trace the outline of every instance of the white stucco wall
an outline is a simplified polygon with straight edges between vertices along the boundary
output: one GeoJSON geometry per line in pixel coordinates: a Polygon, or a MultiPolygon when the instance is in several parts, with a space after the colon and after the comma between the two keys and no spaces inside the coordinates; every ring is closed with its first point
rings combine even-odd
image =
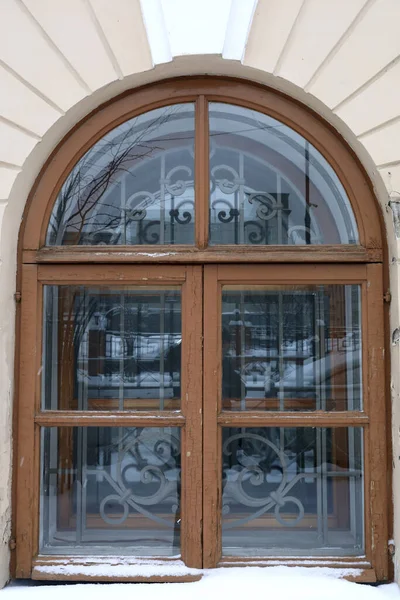
{"type": "MultiPolygon", "coordinates": [[[[247,78],[282,90],[310,106],[338,130],[358,155],[373,183],[386,223],[393,299],[391,307],[391,332],[399,325],[399,271],[400,241],[396,239],[389,199],[400,198],[400,40],[398,33],[400,3],[396,0],[227,0],[104,0],[1,0],[0,9],[0,304],[0,510],[0,586],[8,579],[11,472],[11,432],[14,343],[14,301],[17,237],[24,206],[30,189],[48,155],[73,125],[98,105],[125,90],[145,83],[176,75],[212,73],[247,78]]],[[[395,539],[400,546],[400,477],[398,459],[400,452],[400,393],[399,344],[391,345],[392,371],[393,444],[395,539]]],[[[400,575],[400,560],[396,557],[396,577],[400,575]]]]}

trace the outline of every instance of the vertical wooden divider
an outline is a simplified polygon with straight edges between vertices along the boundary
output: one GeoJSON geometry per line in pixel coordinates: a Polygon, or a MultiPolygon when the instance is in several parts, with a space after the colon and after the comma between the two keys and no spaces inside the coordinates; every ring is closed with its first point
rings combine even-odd
{"type": "Polygon", "coordinates": [[[386,434],[386,414],[382,408],[385,404],[385,389],[384,378],[385,374],[384,353],[383,302],[382,266],[378,264],[369,264],[367,268],[368,280],[367,288],[368,338],[368,363],[366,367],[368,371],[368,394],[370,422],[369,432],[369,457],[365,456],[365,464],[369,463],[369,504],[366,508],[370,511],[371,541],[372,552],[377,581],[387,580],[388,574],[388,516],[387,512],[388,500],[388,483],[389,485],[386,434]]]}
{"type": "Polygon", "coordinates": [[[204,281],[204,376],[203,397],[204,415],[203,444],[203,509],[204,513],[203,534],[203,568],[211,568],[216,566],[220,558],[221,552],[221,518],[220,514],[221,494],[221,455],[218,426],[217,422],[221,364],[220,332],[219,297],[219,287],[217,279],[218,267],[214,265],[205,266],[204,281]]]}
{"type": "Polygon", "coordinates": [[[186,565],[193,568],[202,568],[202,423],[203,419],[202,410],[202,329],[203,325],[202,304],[202,266],[187,266],[186,271],[186,281],[183,288],[182,357],[182,407],[185,417],[185,425],[182,431],[182,474],[181,497],[182,514],[181,545],[182,557],[186,565]]]}
{"type": "Polygon", "coordinates": [[[16,569],[15,576],[19,578],[29,578],[31,574],[33,547],[33,509],[35,505],[34,493],[36,488],[35,481],[37,474],[35,470],[35,426],[34,422],[36,381],[40,371],[38,363],[40,359],[37,354],[37,340],[36,336],[38,313],[38,296],[37,265],[22,265],[21,315],[21,334],[19,380],[19,419],[17,436],[14,471],[17,489],[16,520],[16,569]]]}
{"type": "MultiPolygon", "coordinates": [[[[368,308],[369,289],[368,282],[368,272],[366,267],[365,281],[362,285],[361,292],[361,317],[362,361],[362,404],[363,412],[370,416],[370,401],[369,380],[370,376],[368,363],[369,352],[368,343],[369,345],[368,308]]],[[[371,472],[369,458],[371,452],[370,433],[370,426],[363,427],[363,449],[364,471],[364,533],[365,537],[364,541],[366,558],[372,564],[374,564],[374,553],[372,549],[372,534],[370,502],[371,476],[371,472]]]]}
{"type": "Polygon", "coordinates": [[[206,249],[208,242],[209,220],[209,134],[208,111],[208,103],[204,95],[200,95],[196,103],[195,132],[195,242],[197,247],[202,250],[206,249]]]}
{"type": "MultiPolygon", "coordinates": [[[[33,464],[34,468],[33,475],[33,500],[32,507],[33,511],[32,528],[32,550],[33,556],[38,555],[39,551],[40,506],[40,488],[41,466],[40,462],[41,458],[41,427],[35,423],[34,432],[34,449],[33,464]]],[[[37,288],[36,329],[35,327],[36,345],[36,373],[34,405],[34,412],[37,414],[41,409],[42,375],[44,366],[43,363],[43,338],[44,334],[43,321],[44,309],[43,286],[41,283],[37,288]]]]}

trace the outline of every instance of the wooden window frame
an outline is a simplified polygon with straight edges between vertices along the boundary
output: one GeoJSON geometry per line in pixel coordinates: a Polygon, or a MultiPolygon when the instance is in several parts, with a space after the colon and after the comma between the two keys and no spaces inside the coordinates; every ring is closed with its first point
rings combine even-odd
{"type": "MultiPolygon", "coordinates": [[[[364,429],[365,459],[364,499],[365,507],[365,556],[324,559],[320,557],[313,557],[314,564],[321,566],[331,565],[361,569],[365,578],[384,580],[387,576],[387,516],[383,515],[382,506],[387,506],[387,475],[381,464],[386,464],[385,419],[380,407],[384,397],[383,370],[367,368],[372,356],[380,356],[383,367],[383,331],[376,325],[383,319],[382,284],[379,265],[269,265],[211,265],[205,272],[204,287],[205,291],[204,312],[208,325],[204,331],[204,345],[207,350],[204,355],[204,484],[203,503],[204,511],[203,538],[205,567],[247,565],[277,565],[277,558],[250,557],[222,557],[221,552],[221,522],[220,516],[222,492],[221,426],[242,427],[294,426],[331,427],[358,426],[364,429]],[[314,411],[310,412],[294,411],[281,412],[277,411],[226,411],[222,410],[221,387],[221,301],[223,285],[247,283],[252,285],[329,284],[361,284],[362,311],[363,369],[363,411],[314,411]],[[218,395],[215,403],[215,389],[218,395]]],[[[300,558],[282,559],[282,564],[306,565],[309,560],[300,558]]]]}
{"type": "MultiPolygon", "coordinates": [[[[157,281],[193,286],[190,303],[183,308],[183,320],[192,324],[194,334],[188,337],[192,356],[197,356],[196,367],[186,372],[187,389],[197,396],[204,390],[204,404],[201,414],[186,398],[185,415],[174,412],[162,414],[165,424],[182,426],[190,418],[199,430],[204,417],[204,479],[201,493],[198,474],[202,457],[192,451],[202,445],[195,435],[184,440],[181,457],[191,456],[197,468],[184,467],[187,488],[193,496],[192,508],[182,495],[194,525],[182,547],[182,557],[190,567],[248,564],[272,564],[267,560],[220,559],[220,524],[215,507],[220,503],[218,443],[218,426],[231,424],[272,423],[301,424],[301,413],[255,412],[244,415],[222,412],[212,399],[210,385],[217,385],[220,356],[218,345],[219,318],[215,298],[219,297],[221,282],[254,281],[286,283],[302,281],[324,283],[360,283],[363,288],[362,320],[364,347],[363,364],[368,366],[368,380],[364,382],[365,403],[363,413],[307,413],[307,423],[315,425],[359,425],[365,429],[365,488],[366,558],[358,561],[353,558],[320,559],[318,564],[362,569],[358,579],[384,581],[391,577],[387,548],[390,515],[386,508],[391,493],[386,434],[389,413],[386,401],[388,364],[383,359],[385,321],[383,295],[387,282],[386,248],[382,240],[382,218],[368,178],[354,154],[331,127],[310,110],[287,96],[265,87],[236,80],[211,77],[171,79],[127,92],[97,109],[74,127],[53,152],[37,178],[27,202],[20,234],[17,288],[22,297],[17,314],[16,389],[14,472],[14,514],[13,529],[17,547],[11,568],[15,577],[35,577],[35,567],[48,559],[37,556],[39,461],[39,427],[46,425],[94,424],[101,415],[101,424],[159,424],[161,418],[150,412],[128,411],[124,414],[93,411],[86,413],[41,411],[38,402],[40,395],[42,288],[44,283],[64,284],[82,282],[117,284],[125,281],[132,285],[149,277],[149,273],[159,273],[157,281]],[[223,102],[253,109],[269,115],[295,130],[317,148],[336,172],[349,198],[358,227],[359,243],[354,245],[288,246],[208,246],[208,169],[209,163],[208,102],[223,102]],[[170,104],[195,102],[195,246],[75,246],[45,247],[45,237],[52,208],[63,183],[72,167],[96,141],[121,123],[144,112],[170,104]],[[204,314],[200,314],[196,302],[203,288],[202,265],[207,265],[204,277],[204,314]],[[204,379],[201,368],[202,324],[207,322],[203,347],[213,349],[204,353],[204,379]],[[204,505],[203,531],[201,527],[201,510],[204,505]],[[198,552],[203,537],[204,555],[198,552]]],[[[302,564],[302,559],[286,559],[285,564],[302,564]]]]}
{"type": "MultiPolygon", "coordinates": [[[[20,412],[26,416],[20,424],[17,443],[20,460],[17,476],[17,512],[16,531],[17,541],[16,556],[17,564],[16,577],[29,577],[37,564],[57,562],[57,556],[49,557],[39,555],[40,443],[40,427],[66,426],[181,427],[182,486],[181,503],[182,530],[181,535],[182,560],[188,565],[199,568],[202,564],[201,552],[202,484],[202,465],[201,444],[202,416],[197,407],[201,404],[202,382],[202,317],[201,294],[202,278],[201,267],[196,265],[146,266],[122,267],[106,269],[102,266],[76,265],[72,268],[66,266],[26,266],[24,270],[23,298],[21,302],[21,321],[25,342],[21,345],[20,372],[20,412]],[[182,342],[182,364],[181,409],[177,411],[113,411],[43,410],[41,403],[41,373],[42,353],[41,328],[43,309],[43,285],[65,285],[72,284],[77,285],[133,286],[180,286],[182,295],[182,330],[184,334],[182,342]],[[193,356],[193,364],[184,359],[193,356]]],[[[75,560],[72,556],[57,555],[64,560],[75,560]]],[[[157,560],[167,562],[175,559],[161,558],[157,560]]]]}
{"type": "Polygon", "coordinates": [[[53,153],[41,171],[28,200],[25,212],[21,250],[23,263],[62,262],[155,262],[171,262],[171,246],[146,246],[108,246],[104,247],[76,246],[45,247],[45,239],[51,211],[64,181],[71,169],[87,150],[108,132],[125,121],[150,110],[177,103],[195,102],[195,190],[196,206],[195,243],[194,247],[173,245],[174,262],[339,262],[378,262],[382,260],[382,218],[365,175],[356,158],[330,126],[305,107],[285,96],[267,88],[234,80],[211,78],[187,78],[160,83],[126,93],[95,111],[71,131],[53,153]],[[208,131],[208,102],[224,102],[249,108],[268,115],[280,121],[307,139],[324,157],[334,170],[343,185],[353,209],[359,233],[359,244],[308,246],[243,246],[208,246],[208,186],[202,184],[208,177],[209,154],[208,131]],[[34,210],[29,209],[34,203],[34,210]]]}

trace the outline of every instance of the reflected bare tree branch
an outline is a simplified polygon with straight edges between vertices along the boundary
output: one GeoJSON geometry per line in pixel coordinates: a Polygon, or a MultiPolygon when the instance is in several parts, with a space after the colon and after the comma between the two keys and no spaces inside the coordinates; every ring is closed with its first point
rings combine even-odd
{"type": "MultiPolygon", "coordinates": [[[[143,121],[140,116],[130,120],[108,133],[90,148],[72,169],[60,191],[49,224],[47,242],[56,245],[76,245],[84,243],[88,237],[91,244],[96,244],[103,234],[107,234],[111,242],[116,243],[116,237],[120,236],[122,229],[130,218],[121,198],[121,181],[126,173],[133,179],[138,166],[158,156],[172,145],[181,144],[185,139],[192,143],[194,132],[188,131],[179,138],[171,138],[168,134],[168,123],[177,119],[182,111],[182,106],[176,105],[157,110],[154,117],[143,121]]],[[[160,176],[158,172],[155,181],[160,182],[160,176]]],[[[154,204],[161,201],[154,198],[154,204]]]]}

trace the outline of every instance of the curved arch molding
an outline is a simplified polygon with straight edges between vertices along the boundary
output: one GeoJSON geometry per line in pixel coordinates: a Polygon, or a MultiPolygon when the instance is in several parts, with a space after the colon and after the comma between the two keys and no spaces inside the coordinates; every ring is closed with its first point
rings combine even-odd
{"type": "Polygon", "coordinates": [[[243,0],[71,0],[3,0],[0,10],[0,318],[0,541],[0,585],[8,579],[11,500],[11,427],[13,380],[15,274],[18,232],[26,198],[43,164],[62,137],[83,117],[100,104],[128,88],[175,75],[215,73],[247,78],[266,83],[298,98],[322,114],[350,143],[370,176],[386,222],[391,284],[392,377],[394,484],[394,536],[400,546],[400,498],[398,469],[400,415],[395,407],[400,399],[398,278],[399,231],[394,227],[389,199],[395,214],[396,200],[400,201],[400,39],[398,32],[400,3],[396,0],[243,0]]]}

